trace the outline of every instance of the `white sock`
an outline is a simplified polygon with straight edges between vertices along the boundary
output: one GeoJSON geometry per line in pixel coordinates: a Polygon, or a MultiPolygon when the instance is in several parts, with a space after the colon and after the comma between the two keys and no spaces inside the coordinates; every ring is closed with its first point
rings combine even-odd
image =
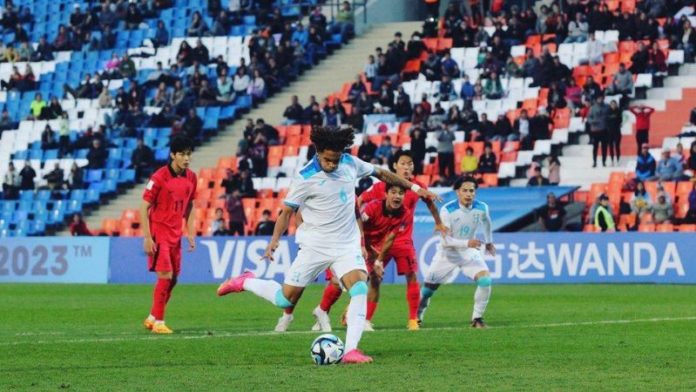
{"type": "Polygon", "coordinates": [[[490,286],[484,287],[478,286],[475,292],[474,299],[474,303],[472,319],[479,318],[483,317],[485,311],[491,294],[492,287],[490,286]]]}
{"type": "Polygon", "coordinates": [[[276,305],[276,298],[278,291],[282,289],[280,284],[272,280],[257,279],[249,278],[244,281],[244,290],[249,291],[260,297],[265,299],[270,302],[276,305]]]}
{"type": "Polygon", "coordinates": [[[155,321],[155,318],[151,313],[147,318],[148,321],[153,322],[155,321]]]}
{"type": "Polygon", "coordinates": [[[365,294],[352,295],[348,308],[347,315],[347,326],[345,352],[347,353],[354,349],[356,349],[361,338],[364,329],[367,307],[367,295],[365,294]]]}

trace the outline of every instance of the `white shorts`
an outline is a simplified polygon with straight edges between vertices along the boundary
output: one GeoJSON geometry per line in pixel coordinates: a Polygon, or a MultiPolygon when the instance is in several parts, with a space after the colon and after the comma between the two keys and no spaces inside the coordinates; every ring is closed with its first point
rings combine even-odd
{"type": "Polygon", "coordinates": [[[457,270],[461,270],[464,275],[473,281],[477,274],[483,271],[489,271],[488,267],[484,260],[482,251],[473,248],[469,248],[463,252],[462,256],[455,259],[445,256],[441,250],[437,251],[432,263],[424,275],[425,279],[425,283],[438,284],[447,283],[452,279],[457,270]]]}
{"type": "Polygon", "coordinates": [[[340,279],[346,274],[354,270],[359,270],[367,272],[366,264],[359,248],[352,251],[344,252],[337,254],[329,254],[330,250],[321,251],[321,250],[306,248],[300,248],[294,261],[285,275],[284,284],[297,287],[305,287],[316,279],[318,275],[328,268],[332,270],[333,275],[340,279]]]}

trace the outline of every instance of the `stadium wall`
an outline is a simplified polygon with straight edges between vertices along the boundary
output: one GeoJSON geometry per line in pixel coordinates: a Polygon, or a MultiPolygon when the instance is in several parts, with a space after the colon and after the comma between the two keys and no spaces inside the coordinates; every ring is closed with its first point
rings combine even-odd
{"type": "MultiPolygon", "coordinates": [[[[357,7],[355,13],[355,27],[357,34],[361,34],[371,27],[386,23],[409,21],[422,20],[425,14],[425,7],[422,0],[403,1],[387,0],[367,0],[367,23],[365,23],[364,10],[362,7],[357,7]]],[[[411,31],[407,32],[403,31],[404,39],[410,38],[411,31]]]]}
{"type": "MultiPolygon", "coordinates": [[[[534,283],[641,283],[696,284],[696,262],[691,251],[693,235],[684,233],[617,233],[613,234],[567,233],[514,233],[495,235],[497,255],[487,257],[492,276],[499,283],[521,284],[534,283]]],[[[146,259],[142,250],[142,240],[138,238],[74,237],[45,237],[39,238],[16,238],[0,240],[0,282],[93,283],[149,283],[154,277],[146,269],[146,259]]],[[[261,277],[281,281],[297,251],[297,247],[292,237],[284,238],[277,251],[275,263],[268,263],[259,259],[268,243],[269,237],[206,237],[198,239],[196,250],[190,253],[184,251],[184,260],[180,282],[185,283],[215,283],[249,269],[261,277]]],[[[437,237],[418,236],[415,243],[422,272],[433,259],[437,242],[437,237]]],[[[384,283],[401,283],[391,264],[385,274],[384,283]]],[[[451,277],[453,282],[468,282],[460,273],[451,277]]]]}

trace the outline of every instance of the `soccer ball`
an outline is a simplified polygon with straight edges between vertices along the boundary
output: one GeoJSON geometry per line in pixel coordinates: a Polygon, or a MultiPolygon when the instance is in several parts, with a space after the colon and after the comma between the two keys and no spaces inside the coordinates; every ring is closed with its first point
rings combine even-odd
{"type": "Polygon", "coordinates": [[[323,334],[316,338],[312,343],[310,353],[313,360],[317,365],[329,365],[337,363],[342,359],[344,352],[344,345],[340,338],[332,334],[323,334]]]}

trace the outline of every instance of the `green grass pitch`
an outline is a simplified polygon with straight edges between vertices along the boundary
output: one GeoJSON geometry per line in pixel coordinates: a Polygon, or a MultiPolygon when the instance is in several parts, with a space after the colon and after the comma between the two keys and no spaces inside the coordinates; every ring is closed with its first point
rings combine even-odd
{"type": "MultiPolygon", "coordinates": [[[[490,330],[472,330],[468,327],[474,287],[465,285],[444,286],[434,298],[421,332],[406,331],[405,288],[401,285],[385,287],[374,322],[378,331],[365,334],[360,347],[375,358],[373,365],[314,366],[309,356],[309,344],[318,333],[308,331],[313,322],[310,312],[320,299],[320,285],[309,287],[298,307],[291,334],[270,333],[281,311],[246,292],[217,299],[213,285],[183,285],[176,288],[168,310],[167,322],[177,333],[171,336],[153,336],[140,325],[149,310],[152,287],[141,285],[28,285],[4,284],[0,286],[0,390],[59,390],[100,391],[159,390],[291,391],[372,390],[429,391],[480,389],[493,390],[696,390],[696,287],[643,285],[564,285],[495,286],[486,317],[490,330]]],[[[343,296],[332,313],[334,326],[348,299],[343,296]]],[[[336,335],[345,338],[345,328],[336,328],[336,335]]]]}

